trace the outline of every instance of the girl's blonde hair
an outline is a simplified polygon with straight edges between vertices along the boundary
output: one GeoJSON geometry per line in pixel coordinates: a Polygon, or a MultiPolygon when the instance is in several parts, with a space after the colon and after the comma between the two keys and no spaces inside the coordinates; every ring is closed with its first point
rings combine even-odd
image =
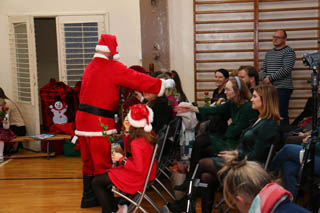
{"type": "Polygon", "coordinates": [[[225,165],[218,173],[219,180],[223,179],[223,192],[224,198],[228,205],[231,206],[233,205],[233,200],[240,194],[246,197],[251,200],[257,195],[264,186],[271,182],[271,178],[265,170],[257,162],[251,161],[247,161],[247,157],[240,157],[238,151],[233,151],[224,157],[225,165]]]}
{"type": "Polygon", "coordinates": [[[262,110],[259,116],[262,119],[270,119],[279,120],[281,119],[279,111],[278,98],[277,92],[276,88],[272,85],[263,84],[258,86],[254,89],[259,96],[260,96],[262,104],[262,110]]]}
{"type": "Polygon", "coordinates": [[[239,91],[239,95],[237,100],[233,102],[238,106],[238,107],[244,104],[248,101],[250,101],[251,97],[251,93],[247,86],[246,85],[243,80],[236,76],[231,76],[230,78],[229,76],[229,80],[232,84],[232,87],[235,92],[238,91],[239,91]]]}

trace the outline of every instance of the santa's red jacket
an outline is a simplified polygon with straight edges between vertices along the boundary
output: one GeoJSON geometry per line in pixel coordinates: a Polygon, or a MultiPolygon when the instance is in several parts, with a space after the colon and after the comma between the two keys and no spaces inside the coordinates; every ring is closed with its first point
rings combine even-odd
{"type": "Polygon", "coordinates": [[[91,176],[105,173],[111,168],[112,164],[110,151],[111,147],[108,141],[108,137],[104,137],[103,133],[104,129],[100,124],[101,123],[108,127],[105,133],[109,135],[115,133],[114,116],[118,106],[120,97],[120,86],[122,86],[144,92],[162,95],[164,92],[166,82],[135,71],[128,68],[119,62],[112,60],[108,60],[108,58],[102,54],[96,53],[93,59],[86,68],[83,75],[79,98],[80,104],[76,116],[76,129],[75,134],[79,136],[81,151],[81,156],[83,163],[83,174],[91,176]]]}
{"type": "MultiPolygon", "coordinates": [[[[143,92],[163,95],[165,88],[165,83],[162,79],[153,78],[145,74],[129,69],[121,63],[113,60],[108,60],[103,54],[96,53],[94,58],[91,63],[87,66],[82,78],[82,83],[79,100],[80,100],[80,104],[85,104],[116,113],[120,97],[120,86],[122,86],[143,92]]],[[[76,117],[76,134],[82,136],[102,136],[103,127],[99,126],[100,122],[108,126],[108,134],[112,134],[116,131],[114,127],[114,118],[111,118],[99,116],[93,114],[78,110],[76,117]]]]}

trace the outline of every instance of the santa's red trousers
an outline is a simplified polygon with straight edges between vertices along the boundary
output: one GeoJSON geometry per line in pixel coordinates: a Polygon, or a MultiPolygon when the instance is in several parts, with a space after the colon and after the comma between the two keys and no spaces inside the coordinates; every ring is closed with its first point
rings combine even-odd
{"type": "Polygon", "coordinates": [[[83,162],[83,175],[90,176],[103,174],[107,172],[112,166],[112,161],[110,152],[111,148],[111,145],[109,141],[108,142],[108,137],[101,136],[91,137],[83,136],[79,136],[80,143],[81,157],[81,158],[83,162]]]}

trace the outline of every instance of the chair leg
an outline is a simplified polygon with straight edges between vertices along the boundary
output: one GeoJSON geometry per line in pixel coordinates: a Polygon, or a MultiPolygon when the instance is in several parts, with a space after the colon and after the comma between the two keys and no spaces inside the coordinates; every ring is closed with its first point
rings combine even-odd
{"type": "Polygon", "coordinates": [[[155,180],[167,193],[173,200],[176,200],[172,193],[165,187],[163,183],[162,184],[158,178],[155,179],[155,180]]]}
{"type": "Polygon", "coordinates": [[[154,185],[151,185],[152,189],[161,197],[165,204],[166,203],[167,205],[168,201],[161,193],[154,185]]]}

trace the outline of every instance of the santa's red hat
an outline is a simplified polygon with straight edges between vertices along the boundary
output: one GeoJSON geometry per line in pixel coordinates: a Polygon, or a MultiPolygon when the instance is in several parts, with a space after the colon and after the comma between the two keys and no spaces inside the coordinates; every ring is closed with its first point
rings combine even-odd
{"type": "Polygon", "coordinates": [[[118,53],[118,46],[116,38],[116,36],[108,34],[101,34],[101,37],[97,45],[96,46],[96,51],[109,52],[112,54],[113,58],[113,60],[119,60],[120,58],[119,54],[118,53]]]}
{"type": "Polygon", "coordinates": [[[151,122],[152,124],[153,120],[153,113],[152,109],[147,106],[143,104],[137,104],[130,107],[130,110],[128,114],[128,118],[130,125],[134,127],[139,128],[143,127],[145,132],[151,132],[152,128],[151,122]]]}

